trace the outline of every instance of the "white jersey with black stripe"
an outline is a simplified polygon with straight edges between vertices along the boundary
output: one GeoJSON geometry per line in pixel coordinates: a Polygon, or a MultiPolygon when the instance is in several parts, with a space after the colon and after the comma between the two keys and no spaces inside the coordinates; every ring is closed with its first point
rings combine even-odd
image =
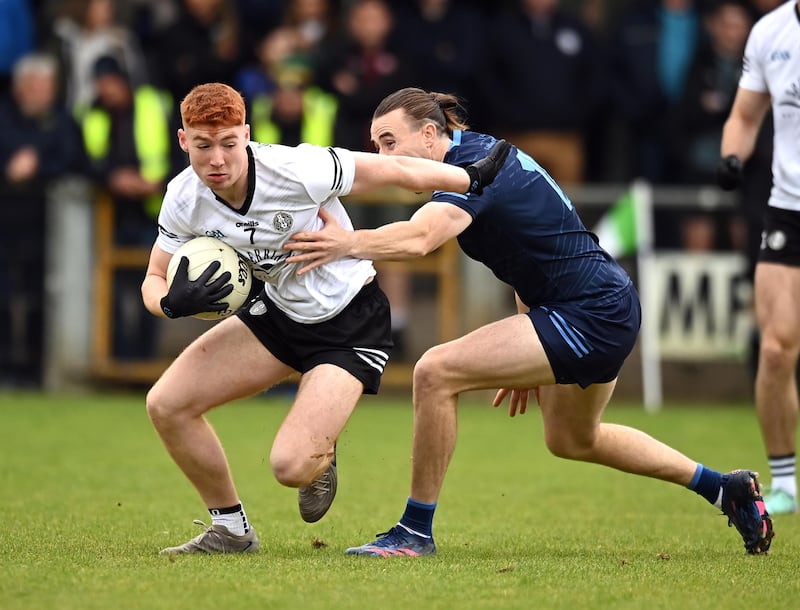
{"type": "Polygon", "coordinates": [[[774,124],[773,185],[768,205],[789,210],[800,211],[800,9],[797,2],[793,0],[781,5],[761,18],[751,30],[745,50],[744,67],[739,86],[744,89],[770,94],[774,124]]]}
{"type": "Polygon", "coordinates": [[[301,276],[296,275],[297,265],[287,265],[285,259],[291,254],[282,247],[294,232],[319,230],[324,226],[317,213],[322,206],[332,214],[341,226],[352,230],[352,222],[338,197],[349,193],[354,180],[355,164],[352,153],[346,149],[317,147],[307,144],[291,147],[250,142],[248,148],[248,196],[241,209],[236,210],[217,197],[198,177],[190,166],[169,182],[159,217],[158,247],[171,254],[182,244],[196,236],[211,236],[225,241],[253,263],[255,276],[265,281],[265,289],[270,299],[291,319],[301,323],[317,323],[330,319],[343,310],[375,271],[371,261],[347,257],[319,267],[301,276]]]}

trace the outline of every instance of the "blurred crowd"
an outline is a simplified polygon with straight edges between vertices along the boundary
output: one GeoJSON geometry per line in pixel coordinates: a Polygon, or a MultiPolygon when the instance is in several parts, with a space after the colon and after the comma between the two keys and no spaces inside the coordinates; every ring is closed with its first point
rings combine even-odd
{"type": "MultiPolygon", "coordinates": [[[[115,239],[119,244],[149,246],[153,240],[158,206],[167,181],[188,164],[177,144],[178,104],[193,85],[211,81],[229,82],[245,95],[254,140],[291,145],[303,142],[372,151],[368,130],[372,112],[382,97],[404,85],[455,93],[465,100],[472,128],[502,136],[531,154],[564,186],[628,181],[640,176],[658,184],[712,184],[722,128],[736,91],[745,41],[754,21],[780,4],[780,0],[430,0],[5,0],[0,3],[0,199],[4,217],[0,266],[0,369],[6,378],[39,384],[43,318],[44,249],[48,230],[45,214],[46,189],[52,180],[74,173],[85,177],[113,199],[116,215],[115,239]]],[[[749,165],[744,200],[756,202],[734,218],[682,214],[664,235],[677,241],[666,246],[700,249],[745,247],[752,211],[766,201],[770,177],[771,134],[765,132],[761,148],[749,165]]],[[[122,358],[146,358],[154,347],[145,311],[138,305],[141,273],[128,272],[115,279],[115,353],[122,358]]],[[[358,226],[373,226],[403,212],[389,209],[354,217],[358,226]]],[[[398,279],[397,297],[390,295],[400,331],[404,323],[403,277],[398,279]]]]}

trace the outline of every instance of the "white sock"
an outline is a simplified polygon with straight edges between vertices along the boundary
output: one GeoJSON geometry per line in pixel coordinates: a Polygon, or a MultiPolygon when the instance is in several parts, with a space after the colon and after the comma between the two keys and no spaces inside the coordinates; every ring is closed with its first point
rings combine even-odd
{"type": "Polygon", "coordinates": [[[250,526],[241,503],[231,507],[216,509],[209,509],[212,519],[212,525],[220,525],[226,527],[233,535],[241,536],[249,532],[250,526]]]}

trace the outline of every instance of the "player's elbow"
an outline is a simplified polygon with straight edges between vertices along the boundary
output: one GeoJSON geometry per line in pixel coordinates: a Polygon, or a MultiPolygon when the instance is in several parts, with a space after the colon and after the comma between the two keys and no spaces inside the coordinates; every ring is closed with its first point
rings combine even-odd
{"type": "Polygon", "coordinates": [[[426,256],[436,249],[435,245],[423,236],[412,240],[409,240],[406,245],[406,253],[409,258],[418,258],[426,256]]]}
{"type": "Polygon", "coordinates": [[[437,249],[442,245],[442,241],[440,237],[437,233],[427,226],[415,226],[413,220],[409,224],[415,229],[413,233],[406,241],[407,246],[410,254],[415,257],[424,257],[437,249]]]}

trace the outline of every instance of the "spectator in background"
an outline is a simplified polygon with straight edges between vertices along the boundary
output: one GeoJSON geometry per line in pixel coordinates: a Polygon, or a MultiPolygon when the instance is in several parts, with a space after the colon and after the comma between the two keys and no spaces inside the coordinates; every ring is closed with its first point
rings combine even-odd
{"type": "MultiPolygon", "coordinates": [[[[418,75],[417,84],[426,89],[448,91],[464,99],[476,100],[475,66],[481,62],[483,37],[464,34],[480,31],[483,25],[481,13],[469,5],[451,0],[415,0],[407,3],[398,3],[397,14],[397,38],[407,42],[407,56],[412,65],[413,72],[418,75]]],[[[471,114],[477,121],[480,108],[473,108],[471,114]]]]}
{"type": "Polygon", "coordinates": [[[13,66],[21,57],[33,50],[35,43],[35,22],[28,0],[4,0],[0,5],[0,98],[8,93],[13,66]]]}
{"type": "Polygon", "coordinates": [[[683,94],[674,113],[674,124],[677,129],[677,137],[672,140],[680,154],[677,177],[681,182],[698,183],[714,183],[719,154],[719,142],[724,124],[733,102],[741,73],[745,43],[752,24],[750,14],[742,0],[718,0],[704,17],[703,22],[705,35],[689,68],[683,94]]]}
{"type": "MultiPolygon", "coordinates": [[[[335,0],[288,0],[279,12],[279,17],[274,24],[247,24],[246,28],[249,33],[244,39],[243,54],[243,66],[236,78],[241,91],[247,97],[248,91],[257,86],[260,92],[268,92],[273,83],[264,83],[264,74],[268,75],[275,63],[283,60],[283,56],[292,55],[293,61],[311,64],[313,56],[321,45],[326,43],[337,30],[339,12],[337,8],[338,4],[335,0]]],[[[245,27],[245,18],[242,14],[242,27],[245,27]]]]}
{"type": "Polygon", "coordinates": [[[252,140],[262,143],[295,146],[303,142],[326,147],[333,145],[333,131],[338,104],[335,97],[314,86],[309,86],[310,73],[304,66],[288,62],[277,70],[275,74],[277,87],[269,94],[263,92],[250,99],[247,112],[251,129],[252,140]]]}
{"type": "Polygon", "coordinates": [[[585,178],[585,144],[583,131],[595,105],[603,99],[603,68],[591,34],[581,21],[560,11],[559,0],[517,0],[512,8],[497,15],[490,23],[485,50],[486,61],[481,70],[480,80],[483,86],[483,101],[490,123],[489,128],[534,157],[558,183],[566,186],[580,184],[585,178]]]}
{"type": "Polygon", "coordinates": [[[256,45],[253,51],[256,61],[247,64],[237,71],[235,78],[236,87],[248,102],[257,96],[266,95],[272,95],[278,87],[278,78],[284,66],[291,62],[302,65],[307,64],[306,58],[298,52],[299,45],[296,31],[292,28],[283,26],[273,29],[266,33],[256,45]]]}
{"type": "MultiPolygon", "coordinates": [[[[411,64],[398,48],[394,36],[394,14],[385,0],[355,0],[346,12],[343,33],[320,48],[315,61],[316,82],[321,89],[334,95],[338,101],[334,131],[334,145],[358,151],[374,151],[369,132],[374,108],[386,95],[415,81],[416,76],[410,68],[411,64]]],[[[410,303],[411,277],[406,271],[385,269],[380,272],[381,286],[390,301],[395,356],[402,361],[407,355],[406,328],[410,303]]],[[[348,210],[356,228],[373,227],[407,217],[409,210],[401,206],[352,206],[348,210]]]]}
{"type": "MultiPolygon", "coordinates": [[[[628,158],[624,164],[623,180],[642,178],[656,184],[674,183],[679,180],[670,145],[673,136],[670,120],[684,95],[688,74],[702,37],[700,16],[693,0],[648,0],[643,3],[634,3],[622,17],[621,22],[613,38],[615,42],[612,48],[612,90],[613,107],[624,130],[624,149],[628,158]]],[[[667,249],[679,249],[683,247],[680,228],[683,210],[661,208],[654,211],[656,247],[667,249]]]]}
{"type": "Polygon", "coordinates": [[[628,128],[630,156],[628,178],[641,177],[656,183],[669,182],[675,177],[668,163],[667,142],[669,138],[668,114],[684,95],[686,80],[700,40],[701,32],[700,19],[693,0],[651,0],[643,4],[636,2],[623,17],[615,36],[612,61],[614,90],[614,107],[618,108],[623,122],[628,128]]]}
{"type": "Polygon", "coordinates": [[[414,79],[415,75],[410,71],[407,59],[401,55],[393,36],[394,16],[385,0],[355,0],[345,14],[345,31],[321,47],[316,55],[315,67],[316,81],[324,89],[338,97],[340,106],[335,127],[335,145],[360,151],[372,151],[374,147],[370,139],[369,128],[374,107],[387,94],[414,79]]]}
{"type": "Polygon", "coordinates": [[[254,58],[250,54],[256,47],[265,34],[280,26],[288,0],[235,0],[235,6],[239,21],[239,36],[243,53],[243,62],[251,62],[254,58]]]}
{"type": "Polygon", "coordinates": [[[240,25],[238,14],[233,0],[182,0],[178,19],[158,34],[149,59],[154,82],[169,92],[176,105],[197,84],[212,81],[232,83],[241,63],[242,50],[239,37],[240,25]]]}
{"type": "Polygon", "coordinates": [[[3,218],[0,228],[0,366],[0,384],[39,386],[42,380],[44,307],[45,255],[49,229],[46,217],[47,187],[66,173],[82,171],[82,149],[77,125],[63,106],[59,104],[59,85],[58,64],[55,58],[46,54],[32,53],[24,56],[13,67],[10,98],[0,101],[0,169],[0,196],[3,218]]]}
{"type": "Polygon", "coordinates": [[[288,64],[293,64],[292,71],[301,71],[312,72],[315,58],[322,46],[327,45],[336,31],[338,21],[332,0],[292,0],[287,4],[280,26],[267,30],[253,46],[252,53],[256,61],[250,62],[237,72],[235,83],[246,100],[261,94],[272,94],[277,87],[276,74],[282,73],[288,64]]]}
{"type": "MultiPolygon", "coordinates": [[[[126,72],[114,57],[104,56],[97,61],[93,69],[96,97],[90,109],[82,117],[83,140],[90,162],[91,174],[99,187],[106,190],[113,201],[115,214],[114,239],[117,245],[149,247],[153,240],[153,220],[157,217],[167,181],[187,164],[174,142],[177,124],[171,122],[171,101],[166,94],[149,85],[134,86],[126,72]]],[[[113,353],[115,357],[130,359],[152,357],[155,340],[154,320],[141,305],[140,288],[144,275],[143,270],[118,270],[115,278],[114,329],[113,353]]]]}
{"type": "Polygon", "coordinates": [[[337,33],[339,22],[340,9],[338,0],[288,0],[282,25],[293,29],[297,34],[298,51],[303,54],[310,55],[314,53],[337,33]]]}
{"type": "Polygon", "coordinates": [[[117,5],[120,20],[125,23],[138,39],[142,48],[148,48],[154,43],[156,34],[168,26],[176,20],[178,15],[179,0],[128,0],[117,5]]]}
{"type": "MultiPolygon", "coordinates": [[[[742,0],[719,0],[709,10],[703,21],[706,36],[691,65],[682,99],[675,109],[672,143],[678,179],[683,183],[696,184],[709,184],[715,181],[722,129],[730,111],[738,87],[745,44],[753,21],[747,7],[742,0]]],[[[681,229],[684,248],[691,250],[744,249],[744,229],[736,214],[716,212],[687,212],[682,214],[681,229]]]]}
{"type": "Polygon", "coordinates": [[[62,64],[62,72],[67,105],[74,112],[81,114],[92,101],[94,94],[93,67],[101,56],[113,56],[137,84],[147,81],[145,61],[137,37],[125,26],[117,20],[114,0],[67,0],[56,5],[57,12],[53,26],[53,38],[46,43],[47,47],[57,54],[62,64]]]}

